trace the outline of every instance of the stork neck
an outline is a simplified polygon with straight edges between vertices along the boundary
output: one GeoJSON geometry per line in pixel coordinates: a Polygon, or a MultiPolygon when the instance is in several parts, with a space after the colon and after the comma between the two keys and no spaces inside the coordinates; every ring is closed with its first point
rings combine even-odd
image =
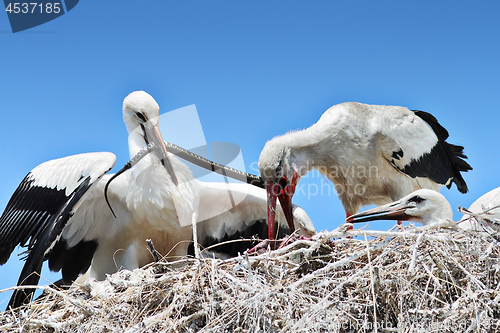
{"type": "Polygon", "coordinates": [[[142,149],[148,145],[145,141],[143,136],[140,131],[136,130],[133,130],[129,135],[128,140],[129,148],[129,152],[130,158],[132,158],[137,155],[141,149],[142,149]]]}
{"type": "Polygon", "coordinates": [[[311,157],[307,149],[295,148],[297,149],[291,149],[290,156],[290,163],[296,171],[299,178],[300,178],[316,167],[315,162],[311,157]]]}
{"type": "Polygon", "coordinates": [[[438,216],[433,216],[433,218],[437,221],[443,222],[446,221],[453,221],[453,213],[451,207],[451,205],[447,202],[446,201],[447,205],[443,204],[440,209],[437,210],[438,214],[434,214],[438,216]]]}
{"type": "Polygon", "coordinates": [[[306,131],[298,131],[289,133],[281,137],[278,145],[284,148],[290,165],[295,169],[300,178],[310,171],[317,167],[317,156],[315,156],[315,147],[310,141],[308,136],[304,135],[306,131]]]}

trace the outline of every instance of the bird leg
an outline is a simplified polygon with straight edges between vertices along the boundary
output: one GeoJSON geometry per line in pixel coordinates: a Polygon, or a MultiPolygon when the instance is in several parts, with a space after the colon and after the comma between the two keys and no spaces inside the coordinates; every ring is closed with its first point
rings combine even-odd
{"type": "MultiPolygon", "coordinates": [[[[353,213],[347,212],[346,213],[346,219],[352,215],[353,215],[353,213]]],[[[350,227],[349,225],[346,229],[346,231],[351,230],[353,230],[353,226],[351,225],[350,227]]],[[[352,239],[352,236],[348,236],[347,238],[352,239]]]]}
{"type": "Polygon", "coordinates": [[[400,231],[400,232],[404,230],[402,223],[402,220],[397,220],[397,223],[398,231],[400,231]]]}
{"type": "Polygon", "coordinates": [[[307,240],[312,241],[312,238],[303,235],[297,236],[296,232],[292,234],[278,240],[274,240],[266,239],[262,241],[253,248],[248,250],[247,253],[250,254],[256,253],[257,254],[261,254],[265,253],[269,248],[271,251],[279,249],[291,244],[299,240],[307,240]]]}
{"type": "MultiPolygon", "coordinates": [[[[146,243],[148,247],[148,249],[152,255],[154,260],[154,262],[158,264],[160,261],[160,257],[162,256],[160,252],[156,250],[153,243],[151,239],[146,239],[146,243]]],[[[162,273],[166,273],[167,271],[165,266],[163,265],[157,265],[157,272],[162,273]]]]}
{"type": "Polygon", "coordinates": [[[265,253],[268,249],[272,251],[277,249],[281,246],[280,245],[283,240],[265,239],[260,242],[255,246],[247,251],[248,254],[255,254],[253,253],[260,254],[265,253]]]}
{"type": "Polygon", "coordinates": [[[159,253],[155,248],[153,243],[151,239],[146,239],[146,243],[150,252],[152,255],[155,262],[158,263],[160,260],[159,253]]]}
{"type": "MultiPolygon", "coordinates": [[[[350,217],[350,216],[354,214],[350,212],[346,212],[346,219],[350,217]]],[[[351,226],[347,227],[346,230],[352,230],[353,228],[352,224],[351,226]]]]}

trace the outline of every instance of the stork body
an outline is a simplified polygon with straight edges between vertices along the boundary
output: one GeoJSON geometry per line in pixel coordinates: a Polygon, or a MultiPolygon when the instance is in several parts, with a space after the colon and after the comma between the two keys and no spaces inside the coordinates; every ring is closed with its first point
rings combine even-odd
{"type": "MultiPolygon", "coordinates": [[[[493,219],[500,223],[500,187],[499,187],[488,192],[476,200],[468,209],[470,212],[478,214],[488,211],[483,215],[491,219],[493,219]]],[[[484,230],[484,228],[468,215],[464,213],[464,215],[459,222],[459,226],[465,229],[484,230]]],[[[482,221],[495,230],[500,230],[500,225],[497,223],[489,223],[486,221],[482,221]]]]}
{"type": "MultiPolygon", "coordinates": [[[[447,143],[448,132],[437,121],[432,115],[422,111],[412,111],[404,107],[394,106],[369,105],[358,103],[343,103],[329,108],[316,123],[305,130],[292,132],[274,138],[267,142],[259,157],[259,169],[268,191],[269,222],[272,226],[273,206],[277,196],[284,208],[290,206],[291,198],[301,177],[311,170],[316,169],[334,184],[347,216],[356,213],[361,206],[372,204],[381,205],[394,201],[418,189],[424,188],[436,190],[445,185],[449,188],[454,182],[461,193],[467,192],[467,186],[460,172],[472,169],[464,160],[463,147],[447,143]]],[[[291,224],[290,213],[284,212],[291,224]]]]}
{"type": "MultiPolygon", "coordinates": [[[[159,106],[151,96],[144,92],[134,92],[125,98],[123,105],[124,120],[129,134],[129,147],[131,158],[147,145],[154,142],[156,148],[133,167],[114,179],[107,189],[108,206],[104,194],[106,185],[112,176],[105,174],[113,168],[116,158],[112,153],[92,153],[76,155],[46,162],[33,169],[21,183],[13,195],[0,219],[0,264],[5,264],[16,245],[28,246],[29,252],[17,285],[37,285],[43,261],[48,260],[50,269],[54,271],[62,270],[63,280],[68,284],[87,271],[90,276],[100,280],[121,268],[134,269],[151,262],[153,258],[146,245],[146,239],[150,239],[161,254],[173,260],[186,255],[192,238],[191,219],[194,213],[198,215],[199,241],[202,246],[208,237],[215,240],[243,231],[257,222],[266,224],[266,192],[249,184],[219,184],[203,183],[193,178],[190,170],[184,163],[167,153],[158,128],[159,106]],[[219,199],[229,194],[236,199],[230,207],[218,207],[219,199]]],[[[307,214],[299,207],[294,207],[294,213],[298,226],[307,235],[315,232],[307,214]]],[[[32,290],[13,294],[9,306],[16,307],[30,300],[32,290]]]]}

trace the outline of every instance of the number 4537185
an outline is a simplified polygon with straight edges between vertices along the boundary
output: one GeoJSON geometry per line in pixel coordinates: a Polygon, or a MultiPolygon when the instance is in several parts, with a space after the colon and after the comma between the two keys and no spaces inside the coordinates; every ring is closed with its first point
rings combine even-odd
{"type": "Polygon", "coordinates": [[[30,13],[42,13],[40,14],[46,13],[48,14],[53,13],[58,14],[61,10],[60,3],[9,3],[6,9],[7,12],[16,14],[21,13],[25,14],[30,13]]]}

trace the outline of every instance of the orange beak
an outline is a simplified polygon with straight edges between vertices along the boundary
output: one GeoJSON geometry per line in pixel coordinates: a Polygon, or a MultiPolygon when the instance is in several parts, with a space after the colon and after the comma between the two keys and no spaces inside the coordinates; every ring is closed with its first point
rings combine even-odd
{"type": "Polygon", "coordinates": [[[170,160],[158,125],[153,126],[145,126],[145,131],[148,138],[153,141],[157,148],[155,151],[160,159],[167,172],[171,178],[172,182],[176,185],[178,185],[178,181],[174,171],[170,160]]]}

